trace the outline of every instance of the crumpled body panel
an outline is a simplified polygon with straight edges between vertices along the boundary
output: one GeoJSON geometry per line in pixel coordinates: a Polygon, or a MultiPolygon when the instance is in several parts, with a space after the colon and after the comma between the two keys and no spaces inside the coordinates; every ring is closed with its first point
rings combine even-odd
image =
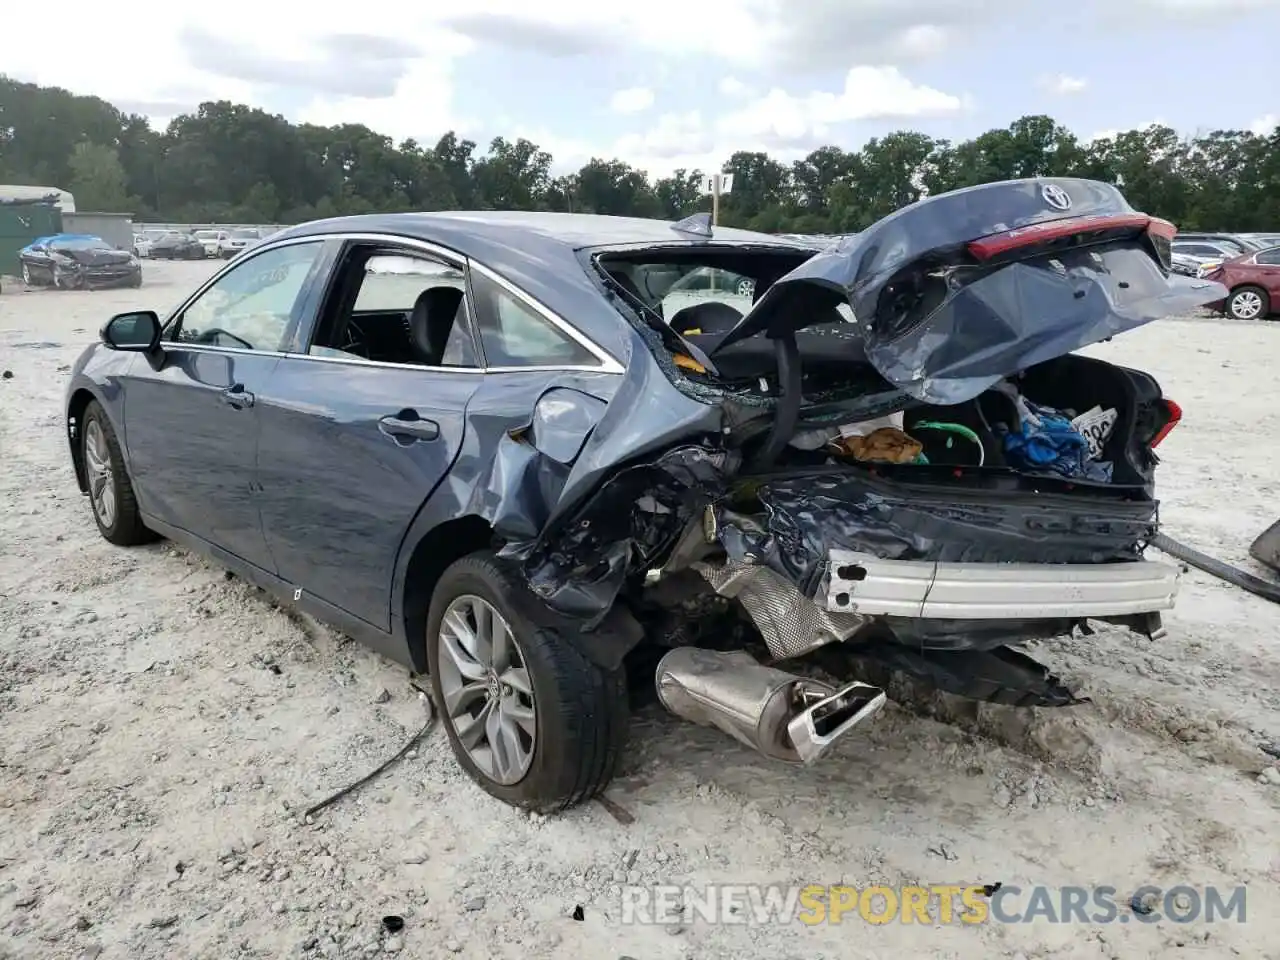
{"type": "Polygon", "coordinates": [[[949,192],[905,207],[857,235],[824,250],[773,284],[739,323],[710,353],[713,359],[726,348],[753,336],[804,333],[849,341],[848,356],[862,355],[886,380],[912,398],[946,405],[968,401],[1005,376],[1166,316],[1185,313],[1226,296],[1221,285],[1168,275],[1144,239],[1134,237],[1047,248],[1021,261],[979,262],[964,251],[977,238],[1033,232],[1058,222],[1078,223],[1086,234],[1091,220],[1148,221],[1134,211],[1115,186],[1095,181],[1062,178],[1000,182],[949,192]],[[852,319],[842,324],[824,321],[837,302],[852,309],[852,319]],[[1047,204],[1044,191],[1056,188],[1070,198],[1065,209],[1047,204]]]}
{"type": "Polygon", "coordinates": [[[886,559],[955,562],[1101,563],[1139,559],[1146,543],[1156,532],[1157,504],[1153,501],[1126,501],[1062,496],[1010,497],[956,489],[892,487],[851,471],[834,474],[798,476],[765,481],[756,492],[767,518],[763,521],[725,509],[718,511],[719,537],[731,559],[751,557],[791,580],[806,597],[820,592],[829,550],[841,548],[886,559]]]}

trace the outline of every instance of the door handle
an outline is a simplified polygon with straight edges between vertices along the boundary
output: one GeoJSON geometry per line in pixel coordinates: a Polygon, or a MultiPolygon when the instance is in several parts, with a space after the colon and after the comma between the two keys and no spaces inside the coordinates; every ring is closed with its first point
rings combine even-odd
{"type": "Polygon", "coordinates": [[[414,411],[406,410],[394,415],[385,416],[379,420],[379,431],[399,443],[406,444],[418,441],[430,441],[439,438],[439,426],[435,421],[419,418],[414,411]]]}
{"type": "Polygon", "coordinates": [[[255,401],[254,394],[245,390],[243,384],[235,384],[222,392],[221,397],[224,402],[236,409],[252,407],[255,401]]]}

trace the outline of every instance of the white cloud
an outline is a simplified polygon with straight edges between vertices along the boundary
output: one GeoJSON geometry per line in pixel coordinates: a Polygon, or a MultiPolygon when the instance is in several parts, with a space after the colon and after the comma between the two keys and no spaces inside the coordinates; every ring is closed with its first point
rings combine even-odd
{"type": "Polygon", "coordinates": [[[832,127],[861,121],[906,119],[953,114],[966,108],[966,99],[930,87],[914,84],[895,68],[858,67],[848,71],[842,90],[835,92],[820,91],[797,95],[776,87],[763,96],[711,117],[698,110],[661,114],[637,132],[627,134],[606,145],[557,136],[544,130],[526,129],[515,134],[533,140],[553,155],[558,173],[572,171],[593,156],[617,157],[655,176],[663,176],[678,168],[710,170],[719,168],[734,151],[764,151],[783,163],[798,159],[817,147],[832,140],[832,127]]]}
{"type": "Polygon", "coordinates": [[[1274,133],[1277,127],[1280,126],[1280,116],[1273,114],[1268,114],[1259,118],[1252,123],[1249,128],[1252,133],[1259,136],[1269,136],[1274,133]]]}
{"type": "Polygon", "coordinates": [[[920,59],[937,56],[945,50],[950,41],[950,35],[947,30],[932,24],[918,24],[907,28],[895,40],[895,52],[904,57],[916,59],[920,59]]]}
{"type": "Polygon", "coordinates": [[[1082,92],[1089,86],[1086,79],[1066,74],[1057,74],[1055,75],[1042,77],[1039,83],[1042,88],[1053,94],[1061,96],[1068,96],[1082,92]]]}
{"type": "Polygon", "coordinates": [[[610,107],[615,113],[628,114],[642,112],[652,107],[655,98],[652,90],[644,87],[634,87],[615,91],[610,101],[610,107]]]}
{"type": "Polygon", "coordinates": [[[353,34],[327,18],[299,16],[291,6],[238,0],[176,8],[159,0],[135,0],[131,7],[129,53],[112,69],[102,70],[102,38],[119,33],[118,11],[108,5],[75,2],[58,34],[56,57],[20,31],[0,30],[0,63],[10,77],[102,97],[132,112],[146,113],[157,128],[206,100],[231,100],[285,113],[291,120],[322,123],[359,122],[394,138],[424,137],[463,127],[453,113],[452,65],[475,44],[441,26],[428,14],[402,10],[393,18],[361,18],[353,34]],[[355,57],[361,69],[343,69],[355,57]]]}
{"type": "Polygon", "coordinates": [[[722,79],[718,86],[719,92],[725,96],[735,98],[746,96],[751,93],[751,89],[744,83],[735,77],[727,76],[722,79]]]}

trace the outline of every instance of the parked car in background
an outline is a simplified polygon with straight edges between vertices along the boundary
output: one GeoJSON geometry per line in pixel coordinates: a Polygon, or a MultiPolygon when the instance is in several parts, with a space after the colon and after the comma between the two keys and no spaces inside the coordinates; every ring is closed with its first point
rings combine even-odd
{"type": "Polygon", "coordinates": [[[38,238],[18,253],[22,278],[27,286],[50,286],[62,289],[88,289],[115,286],[141,287],[142,282],[141,263],[131,252],[116,249],[100,237],[84,234],[60,234],[38,238]]]}
{"type": "Polygon", "coordinates": [[[1280,307],[1280,246],[1274,246],[1245,256],[1228,260],[1203,274],[1204,278],[1221,284],[1229,290],[1226,298],[1208,306],[1235,319],[1244,320],[1266,319],[1280,307]]]}
{"type": "Polygon", "coordinates": [[[219,234],[218,247],[218,255],[224,259],[230,259],[250,248],[261,240],[260,233],[255,229],[235,229],[219,234]]]}
{"type": "Polygon", "coordinates": [[[203,243],[193,235],[176,232],[172,232],[164,235],[152,243],[151,252],[152,257],[156,259],[180,260],[203,259],[206,255],[206,249],[203,243]]]}
{"type": "Polygon", "coordinates": [[[1249,234],[1240,234],[1241,238],[1246,240],[1251,243],[1257,244],[1259,249],[1266,249],[1275,246],[1280,245],[1280,233],[1251,233],[1249,234]]]}
{"type": "Polygon", "coordinates": [[[1196,239],[1188,239],[1180,236],[1171,243],[1171,252],[1195,257],[1201,261],[1230,259],[1246,252],[1234,244],[1220,241],[1196,239]]]}
{"type": "Polygon", "coordinates": [[[102,537],[122,547],[166,535],[428,677],[458,764],[491,795],[519,807],[553,811],[597,796],[613,776],[628,737],[630,688],[653,690],[672,714],[722,730],[778,762],[814,763],[877,714],[887,695],[858,677],[871,661],[962,697],[1019,706],[1063,706],[1080,701],[1017,645],[1038,636],[1089,645],[1087,620],[1102,620],[1157,641],[1178,589],[1178,567],[1143,556],[1159,526],[1155,450],[1181,416],[1150,374],[1079,354],[1081,348],[1224,295],[1218,284],[1169,280],[1170,223],[1135,212],[1112,184],[1060,178],[986,184],[921,200],[825,252],[772,236],[711,226],[705,214],[678,223],[572,214],[497,211],[355,216],[293,226],[228,263],[163,319],[142,309],[112,317],[73,365],[64,399],[69,460],[102,537]],[[751,280],[754,303],[743,311],[714,298],[663,315],[670,284],[648,291],[635,277],[684,275],[694,267],[751,280]],[[823,649],[829,681],[779,667],[823,649]]]}
{"type": "Polygon", "coordinates": [[[1175,272],[1192,277],[1200,277],[1223,262],[1241,255],[1242,251],[1235,243],[1203,239],[1185,239],[1180,236],[1171,243],[1171,267],[1175,272]]]}
{"type": "Polygon", "coordinates": [[[220,256],[220,245],[229,236],[226,231],[212,230],[196,230],[193,235],[201,243],[205,256],[211,258],[220,256]]]}
{"type": "Polygon", "coordinates": [[[1249,253],[1265,245],[1248,239],[1243,235],[1238,234],[1190,231],[1192,232],[1179,232],[1175,242],[1208,242],[1220,245],[1236,255],[1249,253]]]}
{"type": "Polygon", "coordinates": [[[133,241],[133,251],[134,255],[140,258],[150,258],[151,254],[152,239],[144,234],[134,234],[133,241]]]}

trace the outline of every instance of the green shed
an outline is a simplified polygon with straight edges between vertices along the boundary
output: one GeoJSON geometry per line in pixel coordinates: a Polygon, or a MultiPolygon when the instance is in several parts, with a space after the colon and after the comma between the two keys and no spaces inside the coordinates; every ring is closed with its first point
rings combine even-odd
{"type": "Polygon", "coordinates": [[[62,210],[51,200],[6,199],[0,195],[0,274],[18,275],[20,271],[17,253],[36,238],[62,232],[62,210]]]}

